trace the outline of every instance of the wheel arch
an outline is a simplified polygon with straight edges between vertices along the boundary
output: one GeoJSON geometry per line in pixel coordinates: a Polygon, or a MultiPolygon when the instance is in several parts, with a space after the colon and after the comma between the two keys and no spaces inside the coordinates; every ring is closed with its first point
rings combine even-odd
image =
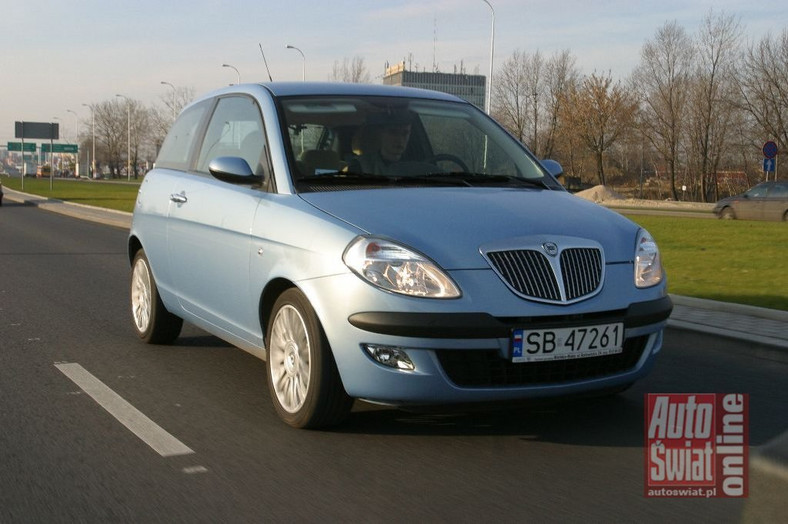
{"type": "Polygon", "coordinates": [[[720,210],[719,215],[719,217],[722,218],[730,217],[734,219],[738,218],[734,209],[732,205],[728,204],[730,205],[726,205],[720,210]]]}
{"type": "Polygon", "coordinates": [[[266,340],[267,332],[267,328],[274,304],[279,296],[288,289],[298,287],[290,280],[283,278],[276,278],[266,285],[260,298],[259,307],[259,314],[262,332],[264,346],[268,347],[268,341],[266,340]]]}
{"type": "Polygon", "coordinates": [[[131,235],[128,240],[128,250],[129,264],[131,265],[137,252],[142,249],[142,245],[139,239],[135,235],[131,235]]]}

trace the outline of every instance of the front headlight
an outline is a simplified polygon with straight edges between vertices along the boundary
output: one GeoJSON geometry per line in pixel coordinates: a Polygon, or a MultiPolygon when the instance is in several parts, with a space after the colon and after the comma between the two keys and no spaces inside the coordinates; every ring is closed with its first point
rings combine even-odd
{"type": "Polygon", "coordinates": [[[456,298],[460,296],[460,290],[454,283],[436,264],[424,256],[404,246],[388,240],[374,237],[358,237],[349,244],[343,255],[343,261],[354,272],[368,282],[385,290],[406,295],[431,298],[456,298]]]}
{"type": "Polygon", "coordinates": [[[662,281],[663,275],[659,251],[656,243],[651,236],[646,230],[641,229],[638,235],[636,245],[634,279],[636,287],[641,288],[649,287],[657,284],[662,281]]]}

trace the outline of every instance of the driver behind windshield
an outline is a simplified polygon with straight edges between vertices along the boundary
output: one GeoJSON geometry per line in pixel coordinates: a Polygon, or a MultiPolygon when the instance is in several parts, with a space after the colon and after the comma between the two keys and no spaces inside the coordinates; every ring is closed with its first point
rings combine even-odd
{"type": "Polygon", "coordinates": [[[364,137],[365,141],[375,144],[370,151],[362,151],[362,154],[351,161],[349,170],[368,174],[385,175],[396,175],[396,163],[400,162],[410,139],[413,116],[408,110],[394,110],[381,113],[374,113],[369,116],[362,132],[368,135],[364,137]]]}

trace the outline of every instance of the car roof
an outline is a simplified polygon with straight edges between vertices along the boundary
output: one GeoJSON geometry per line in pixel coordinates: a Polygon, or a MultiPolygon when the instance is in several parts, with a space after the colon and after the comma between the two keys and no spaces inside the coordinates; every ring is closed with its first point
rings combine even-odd
{"type": "Polygon", "coordinates": [[[406,97],[425,98],[464,102],[461,98],[449,94],[431,90],[399,86],[374,84],[327,82],[275,82],[260,84],[276,96],[333,95],[402,96],[406,97]]]}
{"type": "Polygon", "coordinates": [[[220,95],[240,92],[249,93],[261,87],[268,91],[273,97],[308,96],[382,96],[416,98],[449,101],[469,104],[469,102],[453,95],[437,91],[408,87],[377,84],[345,83],[333,82],[273,82],[269,83],[239,84],[221,88],[198,97],[191,103],[220,95]]]}

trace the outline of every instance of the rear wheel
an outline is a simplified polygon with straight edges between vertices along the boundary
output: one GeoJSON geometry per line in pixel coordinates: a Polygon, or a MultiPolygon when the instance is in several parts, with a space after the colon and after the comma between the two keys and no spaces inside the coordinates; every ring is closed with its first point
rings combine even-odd
{"type": "Polygon", "coordinates": [[[297,428],[316,428],[334,425],[344,421],[350,410],[353,401],[344,390],[328,341],[313,309],[304,295],[298,289],[290,288],[280,295],[274,305],[267,331],[267,357],[266,364],[270,394],[277,414],[286,423],[297,428]]]}
{"type": "Polygon", "coordinates": [[[167,311],[161,300],[144,250],[140,249],[135,255],[132,266],[130,289],[130,297],[132,317],[135,330],[140,338],[147,343],[154,344],[170,344],[179,336],[182,326],[183,320],[167,311]]]}

